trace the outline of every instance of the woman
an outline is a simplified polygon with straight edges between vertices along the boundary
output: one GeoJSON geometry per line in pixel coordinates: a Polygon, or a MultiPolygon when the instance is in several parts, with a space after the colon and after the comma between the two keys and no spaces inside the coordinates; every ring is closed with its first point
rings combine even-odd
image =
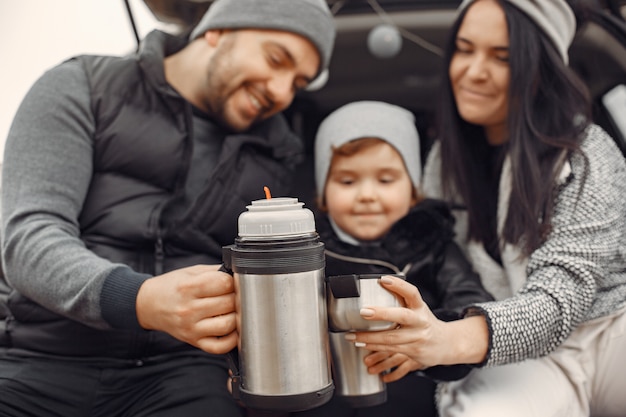
{"type": "MultiPolygon", "coordinates": [[[[623,416],[626,400],[622,392],[626,382],[626,215],[625,211],[626,163],[615,143],[601,128],[590,122],[589,102],[583,85],[567,66],[567,52],[575,31],[575,17],[564,0],[467,0],[462,3],[447,52],[448,76],[442,100],[440,140],[430,153],[424,175],[424,191],[431,197],[443,197],[467,208],[457,216],[459,239],[486,288],[494,294],[496,301],[468,306],[463,320],[446,323],[437,320],[423,302],[417,290],[387,276],[380,283],[404,298],[408,308],[390,309],[372,307],[361,310],[368,319],[397,321],[401,326],[392,331],[351,335],[350,339],[370,350],[405,353],[424,367],[462,363],[477,365],[466,379],[440,386],[438,404],[442,416],[623,416]]],[[[387,363],[369,361],[370,372],[379,372],[387,363]]]]}

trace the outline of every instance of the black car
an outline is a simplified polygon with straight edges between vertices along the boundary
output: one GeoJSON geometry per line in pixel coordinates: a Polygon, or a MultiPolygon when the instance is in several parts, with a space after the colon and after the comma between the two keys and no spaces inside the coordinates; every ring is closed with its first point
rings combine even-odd
{"type": "MultiPolygon", "coordinates": [[[[307,91],[298,95],[287,112],[293,126],[306,140],[309,159],[302,166],[299,189],[311,191],[301,196],[309,206],[313,206],[313,183],[312,142],[319,123],[326,115],[338,107],[351,101],[367,99],[384,101],[408,108],[415,114],[425,154],[437,134],[433,123],[439,85],[444,74],[442,49],[461,0],[327,0],[336,20],[337,30],[336,44],[325,85],[316,91],[307,91]],[[376,43],[375,32],[382,33],[376,43]]],[[[626,0],[568,0],[577,14],[578,30],[570,51],[570,65],[586,82],[593,97],[595,121],[611,134],[626,156],[626,0]]],[[[209,7],[212,0],[143,0],[159,20],[180,25],[182,31],[192,27],[209,7]]]]}

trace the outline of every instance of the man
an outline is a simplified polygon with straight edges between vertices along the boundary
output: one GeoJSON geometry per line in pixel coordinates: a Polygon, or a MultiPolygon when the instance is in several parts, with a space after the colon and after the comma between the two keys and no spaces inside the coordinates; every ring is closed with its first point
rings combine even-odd
{"type": "Polygon", "coordinates": [[[18,110],[6,143],[2,185],[2,258],[5,276],[0,283],[0,415],[119,416],[238,416],[243,414],[226,390],[227,368],[221,355],[237,346],[233,277],[218,270],[222,246],[234,242],[238,216],[251,200],[262,198],[264,184],[276,195],[288,194],[302,145],[279,113],[289,105],[298,90],[306,87],[329,63],[335,35],[333,19],[324,0],[216,0],[188,39],[156,31],[147,36],[138,53],[124,57],[77,56],[48,71],[36,82],[18,110]]]}

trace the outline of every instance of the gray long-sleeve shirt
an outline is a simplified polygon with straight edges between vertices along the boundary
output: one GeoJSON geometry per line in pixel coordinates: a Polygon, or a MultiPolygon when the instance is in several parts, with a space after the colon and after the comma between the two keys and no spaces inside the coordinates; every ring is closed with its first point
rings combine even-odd
{"type": "Polygon", "coordinates": [[[92,139],[95,129],[95,121],[90,110],[90,93],[85,73],[77,61],[68,61],[46,72],[30,89],[18,110],[10,129],[5,148],[2,182],[2,227],[3,263],[7,282],[20,293],[52,311],[97,328],[110,328],[109,324],[101,316],[100,299],[101,289],[106,279],[113,274],[125,274],[124,279],[137,288],[148,277],[120,264],[115,264],[99,257],[87,249],[81,240],[78,220],[92,175],[92,139]]]}

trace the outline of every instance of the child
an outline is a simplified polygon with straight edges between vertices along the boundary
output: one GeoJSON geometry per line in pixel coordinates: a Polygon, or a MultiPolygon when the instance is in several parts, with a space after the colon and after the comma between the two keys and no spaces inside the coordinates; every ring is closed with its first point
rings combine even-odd
{"type": "MultiPolygon", "coordinates": [[[[446,204],[438,201],[421,199],[418,187],[421,172],[419,141],[413,114],[398,106],[376,101],[360,101],[345,105],[328,116],[318,128],[315,145],[315,175],[320,212],[315,224],[326,249],[326,275],[363,274],[404,274],[407,281],[417,286],[424,300],[438,316],[449,319],[456,318],[462,307],[468,304],[492,299],[453,240],[453,219],[446,204]]],[[[387,402],[373,407],[352,409],[336,395],[327,405],[296,415],[351,416],[418,416],[436,415],[434,404],[434,380],[414,371],[420,370],[420,365],[403,355],[386,355],[379,352],[371,354],[366,360],[369,367],[376,364],[379,374],[392,369],[382,377],[387,383],[387,402]]],[[[429,370],[434,378],[453,379],[464,376],[468,369],[462,366],[438,368],[429,370]]]]}

